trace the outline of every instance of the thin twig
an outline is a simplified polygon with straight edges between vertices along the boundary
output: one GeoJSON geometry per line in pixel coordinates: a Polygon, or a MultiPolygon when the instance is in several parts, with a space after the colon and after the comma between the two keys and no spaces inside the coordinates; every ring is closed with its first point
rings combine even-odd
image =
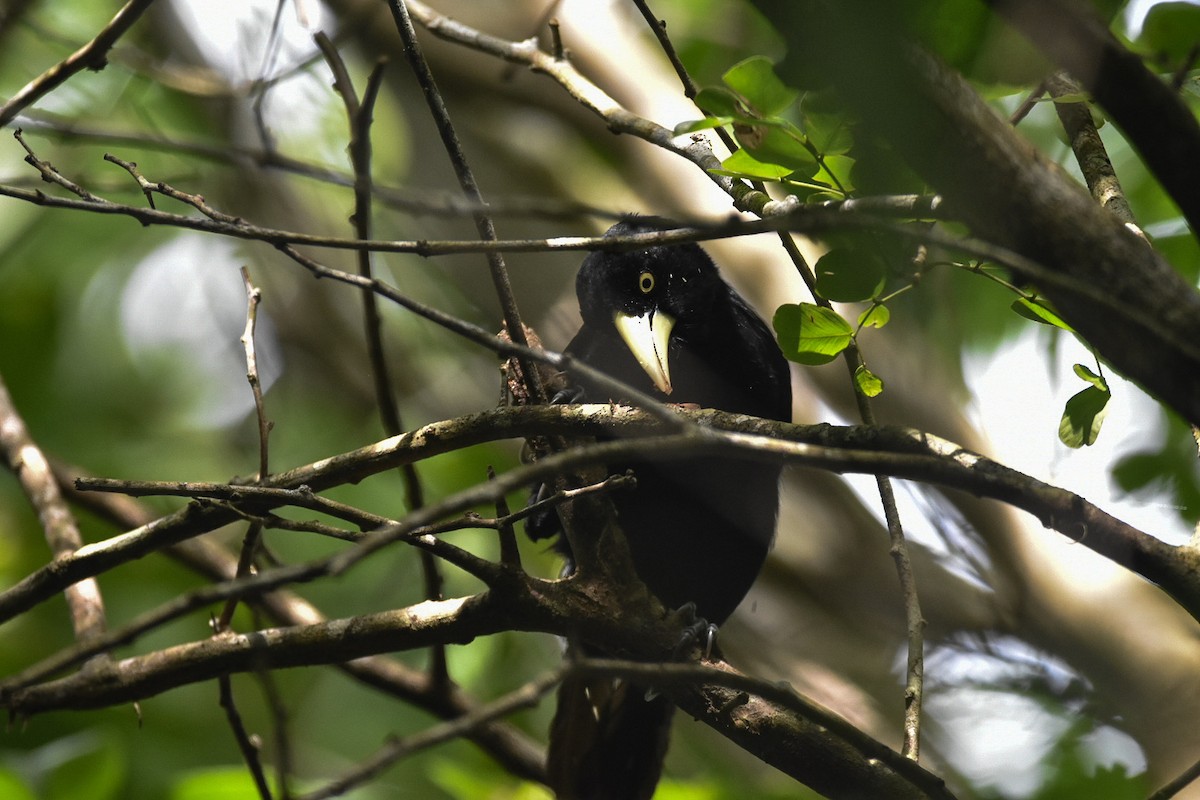
{"type": "MultiPolygon", "coordinates": [[[[336,666],[350,677],[388,697],[396,698],[443,719],[457,718],[474,710],[479,704],[461,690],[431,692],[425,675],[385,656],[366,656],[336,666]]],[[[495,722],[473,728],[467,737],[516,777],[544,783],[544,753],[539,745],[522,732],[503,722],[495,722]]],[[[122,529],[136,528],[150,523],[155,518],[135,500],[121,495],[76,491],[73,480],[83,471],[55,464],[53,469],[60,488],[68,499],[87,508],[122,529]]],[[[194,571],[216,581],[226,580],[236,573],[236,560],[222,547],[205,537],[165,548],[162,552],[194,571]]],[[[264,593],[255,603],[279,624],[296,626],[324,621],[326,617],[315,606],[292,592],[280,589],[264,593]]],[[[289,751],[284,743],[279,748],[281,756],[289,751]]],[[[287,768],[280,759],[279,769],[287,768]]]]}
{"type": "MultiPolygon", "coordinates": [[[[278,789],[283,800],[291,800],[290,780],[293,770],[293,754],[289,729],[289,714],[273,672],[262,668],[255,673],[270,712],[274,743],[274,765],[278,789]]],[[[256,629],[261,629],[265,626],[257,609],[253,609],[256,629]]]]}
{"type": "Polygon", "coordinates": [[[86,202],[103,204],[105,201],[64,176],[54,168],[52,164],[37,157],[30,146],[25,142],[22,129],[16,129],[14,133],[14,137],[26,151],[25,162],[31,165],[39,172],[43,181],[57,185],[76,195],[86,202]]]}
{"type": "Polygon", "coordinates": [[[149,7],[154,0],[129,0],[103,29],[88,43],[26,85],[0,107],[0,126],[6,125],[22,110],[62,84],[71,77],[84,69],[99,70],[106,66],[107,53],[149,7]]]}
{"type": "MultiPolygon", "coordinates": [[[[21,124],[26,133],[71,141],[82,140],[87,142],[165,152],[202,159],[240,169],[255,168],[275,170],[346,188],[354,188],[354,178],[352,174],[271,151],[227,143],[218,146],[198,141],[149,134],[120,132],[39,116],[21,115],[21,124]]],[[[434,189],[414,189],[375,182],[372,189],[377,201],[386,207],[416,216],[436,216],[457,217],[470,216],[485,208],[484,204],[470,202],[459,193],[434,189]]],[[[485,207],[494,217],[513,216],[558,220],[575,220],[590,217],[612,220],[620,219],[622,212],[559,198],[551,200],[540,197],[505,196],[490,199],[485,207]]]]}
{"type": "Polygon", "coordinates": [[[552,671],[493,701],[483,705],[460,717],[443,723],[416,734],[391,740],[369,758],[336,780],[317,790],[299,796],[296,800],[322,800],[340,795],[371,780],[388,767],[402,759],[435,745],[462,737],[481,725],[501,718],[522,709],[533,707],[562,680],[566,667],[552,671]]]}
{"type": "Polygon", "coordinates": [[[1037,105],[1046,92],[1046,87],[1045,82],[1041,82],[1029,93],[1017,107],[1010,116],[1009,121],[1010,125],[1015,126],[1025,119],[1028,115],[1037,105]]]}
{"type": "MultiPolygon", "coordinates": [[[[463,150],[443,99],[421,50],[405,0],[387,0],[404,46],[405,53],[420,86],[464,194],[473,201],[483,203],[483,196],[463,150]]],[[[515,343],[528,347],[524,328],[503,257],[498,253],[489,253],[487,258],[494,288],[499,300],[506,329],[515,343]]],[[[539,402],[546,403],[548,398],[539,373],[528,360],[519,357],[530,394],[539,402]]],[[[480,238],[485,241],[494,241],[498,238],[490,215],[480,212],[475,215],[475,222],[480,238]]]]}
{"type": "Polygon", "coordinates": [[[226,674],[218,677],[219,693],[219,703],[225,713],[243,758],[249,770],[261,800],[271,800],[272,796],[259,756],[259,748],[248,733],[234,701],[230,676],[226,674]]]}
{"type": "MultiPolygon", "coordinates": [[[[356,237],[363,241],[371,239],[373,186],[371,124],[386,61],[379,61],[371,72],[361,103],[345,64],[333,43],[321,32],[314,37],[335,77],[334,87],[343,99],[350,131],[349,155],[354,175],[355,210],[352,216],[356,237]]],[[[365,335],[378,408],[384,430],[390,436],[399,435],[404,429],[385,354],[377,294],[364,286],[361,292],[365,335]]],[[[437,562],[429,552],[421,550],[419,556],[426,599],[442,600],[444,582],[437,562]]],[[[424,490],[414,463],[401,466],[401,475],[409,511],[424,506],[424,490]]],[[[444,646],[438,645],[431,649],[430,671],[438,685],[449,685],[447,658],[444,646]]],[[[374,279],[373,254],[368,250],[358,250],[357,255],[358,274],[369,280],[374,279]]]]}
{"type": "MultiPolygon", "coordinates": [[[[513,526],[510,522],[502,525],[498,528],[499,538],[499,562],[516,570],[521,570],[521,559],[513,526]]],[[[512,517],[507,501],[504,497],[499,497],[495,502],[497,518],[504,520],[512,517]]],[[[487,471],[489,480],[496,480],[496,472],[490,464],[487,471]]],[[[556,496],[563,497],[569,490],[563,490],[555,493],[556,496]]],[[[533,513],[531,509],[528,513],[533,513]]]]}
{"type": "Polygon", "coordinates": [[[1181,773],[1148,796],[1147,800],[1167,800],[1176,796],[1184,789],[1200,778],[1200,761],[1196,761],[1181,773]]]}
{"type": "MultiPolygon", "coordinates": [[[[269,474],[268,439],[272,425],[266,415],[258,369],[255,342],[255,333],[258,306],[261,300],[261,292],[252,282],[247,267],[241,267],[241,273],[247,297],[246,325],[241,337],[247,369],[246,376],[252,392],[258,429],[259,457],[257,482],[265,482],[269,474]]],[[[237,570],[237,576],[250,574],[259,545],[262,529],[260,525],[251,522],[243,539],[237,570]]],[[[226,604],[217,620],[215,629],[218,633],[228,628],[237,607],[237,599],[231,599],[226,604]]]]}

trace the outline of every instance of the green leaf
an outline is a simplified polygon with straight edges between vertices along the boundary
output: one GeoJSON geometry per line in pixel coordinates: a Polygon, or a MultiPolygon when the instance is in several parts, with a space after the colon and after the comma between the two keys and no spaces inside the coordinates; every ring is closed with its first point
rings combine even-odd
{"type": "Polygon", "coordinates": [[[260,796],[253,778],[244,766],[238,766],[209,768],[190,772],[181,777],[172,788],[169,796],[171,800],[259,800],[260,796]]]}
{"type": "Polygon", "coordinates": [[[1093,372],[1087,367],[1081,364],[1075,364],[1072,369],[1076,375],[1083,380],[1091,384],[1102,391],[1109,392],[1109,388],[1103,377],[1093,372]]]}
{"type": "Polygon", "coordinates": [[[1192,48],[1200,39],[1200,8],[1190,2],[1162,2],[1152,6],[1147,13],[1137,42],[1144,51],[1165,59],[1169,62],[1177,62],[1188,56],[1192,48]]]}
{"type": "Polygon", "coordinates": [[[763,56],[752,56],[733,66],[723,76],[724,83],[745,99],[758,111],[764,115],[776,115],[791,106],[798,97],[798,92],[783,84],[776,75],[771,61],[763,56]]]}
{"type": "Polygon", "coordinates": [[[723,87],[707,87],[700,90],[694,100],[697,107],[704,111],[707,116],[716,117],[729,117],[742,116],[744,112],[740,105],[737,96],[723,87]]]}
{"type": "Polygon", "coordinates": [[[882,393],[884,386],[883,381],[879,378],[863,365],[859,365],[856,369],[854,375],[854,382],[860,393],[869,398],[875,397],[882,393]]]}
{"type": "Polygon", "coordinates": [[[1069,399],[1066,404],[1059,428],[1059,438],[1067,447],[1078,448],[1094,444],[1097,438],[1107,411],[1107,407],[1111,394],[1105,389],[1093,385],[1086,388],[1069,399]]]}
{"type": "Polygon", "coordinates": [[[831,186],[840,187],[847,192],[853,191],[853,186],[850,180],[851,171],[855,162],[851,157],[839,155],[823,156],[821,167],[813,179],[825,183],[831,186]]]}
{"type": "Polygon", "coordinates": [[[733,117],[729,116],[725,117],[717,117],[709,116],[698,120],[693,120],[681,122],[676,125],[673,130],[673,135],[678,136],[723,126],[733,122],[733,117]]]}
{"type": "Polygon", "coordinates": [[[1010,307],[1017,314],[1027,319],[1040,323],[1056,327],[1070,332],[1074,332],[1072,327],[1060,318],[1047,301],[1040,299],[1033,301],[1026,298],[1017,298],[1010,307]]]}
{"type": "Polygon", "coordinates": [[[789,167],[760,161],[755,158],[747,150],[743,149],[734,153],[723,161],[721,170],[712,170],[718,174],[729,175],[735,177],[747,177],[752,179],[771,180],[778,180],[791,174],[793,170],[789,167]]]}
{"type": "Polygon", "coordinates": [[[17,774],[4,767],[0,767],[0,796],[9,800],[37,800],[37,796],[17,774]]]}
{"type": "Polygon", "coordinates": [[[800,173],[805,176],[812,176],[817,171],[817,161],[811,151],[804,146],[801,133],[790,126],[776,126],[772,124],[746,126],[748,125],[735,125],[735,131],[741,144],[761,163],[767,163],[789,168],[792,173],[800,173]]]}
{"type": "Polygon", "coordinates": [[[798,304],[785,304],[778,309],[773,318],[773,324],[781,350],[788,359],[804,365],[821,365],[833,360],[850,345],[853,337],[853,329],[845,319],[830,309],[806,303],[798,304]]]}
{"type": "Polygon", "coordinates": [[[844,114],[806,113],[803,118],[804,128],[810,140],[817,150],[826,156],[841,155],[849,151],[854,145],[853,135],[844,114]]]}
{"type": "Polygon", "coordinates": [[[885,268],[882,262],[871,253],[852,248],[838,248],[828,252],[817,261],[815,268],[817,294],[833,302],[855,302],[868,300],[876,296],[883,286],[885,278],[885,268]]]}
{"type": "Polygon", "coordinates": [[[868,327],[881,328],[889,322],[890,318],[890,312],[886,305],[873,305],[861,313],[857,320],[859,327],[868,327]]]}

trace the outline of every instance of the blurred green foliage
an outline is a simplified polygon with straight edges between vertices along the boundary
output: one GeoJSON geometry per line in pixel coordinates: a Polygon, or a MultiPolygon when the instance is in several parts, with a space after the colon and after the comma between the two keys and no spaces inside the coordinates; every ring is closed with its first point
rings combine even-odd
{"type": "MultiPolygon", "coordinates": [[[[383,436],[373,408],[354,294],[298,275],[267,246],[215,244],[174,230],[143,229],[131,220],[40,209],[5,200],[0,225],[0,372],[34,437],[48,453],[99,475],[218,481],[255,471],[257,446],[239,346],[242,307],[229,289],[243,263],[263,288],[263,365],[277,374],[267,391],[272,466],[280,470],[367,444],[383,436]],[[165,252],[194,262],[186,284],[133,294],[165,252]],[[188,331],[203,316],[212,326],[188,331]]],[[[784,85],[769,66],[782,55],[779,36],[745,3],[673,0],[655,5],[702,92],[697,120],[680,131],[731,124],[746,148],[722,164],[727,173],[777,181],[803,201],[814,202],[879,191],[921,191],[923,186],[877,142],[859,139],[850,120],[818,91],[784,85]]],[[[8,725],[0,736],[0,798],[246,799],[255,795],[219,707],[215,685],[181,688],[132,707],[50,714],[8,725]]],[[[783,306],[774,321],[789,357],[804,364],[828,362],[864,330],[894,320],[925,332],[926,340],[988,351],[1029,321],[1013,311],[1012,289],[951,265],[933,264],[919,277],[898,263],[893,249],[859,237],[818,261],[818,290],[827,300],[865,303],[858,326],[814,304],[783,306]]],[[[101,142],[29,126],[26,139],[65,174],[116,201],[139,203],[143,197],[125,173],[100,159],[107,149],[137,160],[145,175],[202,191],[230,213],[287,211],[313,228],[348,233],[348,189],[259,173],[248,182],[245,166],[144,145],[101,142]]],[[[394,736],[425,728],[431,719],[328,668],[277,673],[294,732],[301,785],[335,774],[394,736]]],[[[41,107],[56,120],[222,146],[233,127],[223,100],[165,86],[157,69],[179,66],[115,58],[108,70],[80,74],[41,107]]],[[[406,422],[416,424],[491,404],[499,390],[494,361],[389,308],[385,320],[406,422]]],[[[976,81],[1007,111],[1022,97],[1011,88],[1040,76],[1046,65],[980,4],[963,0],[912,3],[905,17],[921,39],[976,81]]],[[[546,792],[513,779],[471,745],[457,741],[427,757],[403,762],[349,797],[479,797],[533,800],[546,792]]],[[[0,94],[8,95],[93,35],[111,16],[112,4],[89,0],[68,5],[40,3],[0,47],[0,94]]],[[[306,596],[336,617],[420,601],[421,575],[411,552],[398,552],[306,589],[306,596]]],[[[453,676],[481,698],[497,696],[560,657],[549,637],[515,634],[487,638],[449,652],[453,676]]],[[[202,578],[157,555],[100,578],[110,620],[117,623],[202,584],[202,578]]],[[[1118,464],[1115,475],[1128,492],[1168,481],[1181,510],[1200,507],[1194,452],[1173,420],[1160,442],[1118,464]]],[[[345,123],[324,71],[310,63],[293,74],[313,103],[310,126],[278,131],[281,148],[343,171],[345,123]]],[[[796,787],[761,769],[749,786],[716,770],[701,741],[670,756],[681,779],[663,785],[663,800],[797,796],[796,787]]],[[[1121,172],[1130,203],[1161,251],[1184,275],[1197,278],[1200,253],[1173,206],[1143,169],[1121,172]]],[[[46,562],[45,543],[15,481],[0,474],[0,585],[10,586],[46,562]]],[[[6,624],[0,635],[0,674],[11,674],[71,642],[64,604],[57,598],[6,624]]],[[[398,256],[379,261],[405,287],[466,318],[492,324],[455,269],[398,256]]],[[[518,460],[516,446],[495,444],[429,460],[418,468],[432,500],[518,460]]],[[[1116,770],[1086,770],[1067,738],[1040,797],[1126,797],[1136,783],[1116,770]]],[[[1153,11],[1136,45],[1171,62],[1194,37],[1198,14],[1192,4],[1170,3],[1153,11]]],[[[377,170],[400,181],[420,165],[408,139],[414,111],[389,105],[378,116],[377,170]]],[[[330,496],[395,517],[404,511],[399,478],[385,474],[330,496]]],[[[1043,102],[1020,128],[1037,146],[1069,168],[1052,109],[1043,102]]],[[[316,557],[340,546],[308,536],[271,531],[266,539],[275,557],[290,562],[316,557]]],[[[144,638],[119,656],[207,636],[205,616],[191,615],[144,638]]],[[[233,687],[250,730],[269,731],[271,722],[255,677],[236,676],[233,687]]],[[[0,175],[6,183],[38,184],[17,143],[0,140],[0,175]]],[[[132,54],[158,52],[169,19],[153,18],[131,36],[132,54]]],[[[546,547],[521,543],[528,568],[549,576],[558,566],[546,547]]],[[[451,540],[480,554],[495,555],[494,535],[465,531],[451,540]]],[[[1110,125],[1104,137],[1118,169],[1137,158],[1110,125]]],[[[540,738],[548,725],[549,702],[515,720],[540,738]]],[[[97,541],[118,532],[87,513],[80,515],[85,541],[97,541]]],[[[450,570],[447,594],[479,591],[475,580],[450,570]]],[[[400,235],[420,226],[384,219],[380,235],[400,235]]],[[[865,370],[858,387],[869,394],[883,388],[879,378],[865,370]]],[[[235,547],[243,531],[235,527],[216,535],[235,547]]],[[[398,658],[419,667],[426,656],[406,653],[398,658]]],[[[151,500],[149,506],[167,512],[179,504],[151,500]]]]}

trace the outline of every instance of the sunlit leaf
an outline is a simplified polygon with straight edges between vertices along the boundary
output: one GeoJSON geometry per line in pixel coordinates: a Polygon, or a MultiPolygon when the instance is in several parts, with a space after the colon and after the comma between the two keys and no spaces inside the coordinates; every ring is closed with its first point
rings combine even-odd
{"type": "Polygon", "coordinates": [[[714,128],[729,124],[733,121],[733,117],[714,117],[711,116],[700,119],[681,122],[676,125],[673,129],[674,135],[679,136],[700,131],[714,128]]]}
{"type": "Polygon", "coordinates": [[[830,362],[849,346],[853,337],[853,330],[849,323],[833,310],[807,303],[782,305],[775,313],[773,323],[781,350],[788,359],[804,365],[818,365],[830,362]]]}
{"type": "Polygon", "coordinates": [[[1078,377],[1103,391],[1108,392],[1109,388],[1103,377],[1093,372],[1087,366],[1080,364],[1075,364],[1072,369],[1078,377]]]}
{"type": "Polygon", "coordinates": [[[1045,301],[1040,299],[1035,302],[1025,298],[1019,298],[1012,303],[1011,308],[1017,314],[1027,319],[1043,324],[1053,326],[1073,333],[1073,328],[1060,318],[1045,301]]]}
{"type": "Polygon", "coordinates": [[[791,106],[798,96],[798,92],[782,83],[776,75],[771,61],[763,56],[753,56],[735,65],[724,74],[723,81],[740,96],[744,98],[759,112],[764,115],[776,115],[791,106]]]}
{"type": "Polygon", "coordinates": [[[790,168],[791,173],[799,173],[806,177],[811,176],[817,171],[817,162],[811,151],[805,147],[798,131],[789,130],[788,126],[756,125],[752,126],[736,125],[735,130],[739,140],[750,152],[757,161],[790,168]]]}
{"type": "Polygon", "coordinates": [[[756,159],[747,150],[743,149],[734,153],[723,161],[721,170],[713,170],[718,174],[730,175],[736,177],[747,177],[752,179],[777,180],[792,174],[793,170],[787,166],[763,162],[756,159]]]}
{"type": "Polygon", "coordinates": [[[882,380],[863,365],[859,365],[856,369],[854,375],[855,384],[858,389],[864,396],[872,398],[877,396],[883,392],[884,385],[882,380]]]}
{"type": "Polygon", "coordinates": [[[1059,434],[1060,440],[1069,447],[1076,448],[1093,445],[1097,438],[1107,412],[1107,408],[1111,395],[1107,390],[1101,389],[1093,385],[1086,388],[1069,399],[1065,406],[1063,415],[1060,421],[1059,434]]]}
{"type": "Polygon", "coordinates": [[[857,321],[860,327],[866,327],[881,328],[890,321],[890,312],[886,305],[873,305],[860,314],[857,321]]]}
{"type": "Polygon", "coordinates": [[[850,178],[852,168],[855,162],[851,157],[839,155],[832,155],[823,157],[821,167],[815,175],[814,180],[820,181],[839,188],[846,192],[851,192],[854,188],[850,178]]]}

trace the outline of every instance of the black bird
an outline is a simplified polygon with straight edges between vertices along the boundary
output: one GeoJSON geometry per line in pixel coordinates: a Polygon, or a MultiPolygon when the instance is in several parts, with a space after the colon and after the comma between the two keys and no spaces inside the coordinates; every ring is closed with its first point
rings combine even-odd
{"type": "MultiPolygon", "coordinates": [[[[790,371],[767,325],[718,274],[716,266],[698,244],[663,245],[632,252],[594,252],[584,259],[575,284],[584,325],[565,350],[590,366],[665,402],[696,405],[785,421],[791,421],[790,371]]],[[[658,461],[648,458],[607,465],[610,473],[635,472],[636,489],[611,495],[620,526],[628,541],[637,574],[669,610],[693,604],[697,615],[713,625],[724,622],[748,591],[762,566],[775,531],[780,467],[725,456],[658,461]]],[[[560,798],[649,798],[658,779],[673,706],[661,696],[647,701],[645,690],[629,686],[602,693],[591,690],[585,736],[571,735],[567,707],[585,705],[561,696],[551,740],[550,769],[560,798]]],[[[631,216],[611,227],[606,236],[621,236],[673,226],[667,219],[631,216]]],[[[590,402],[622,401],[578,375],[567,375],[578,399],[590,402]]],[[[537,540],[561,532],[556,513],[531,517],[526,531],[537,540]]],[[[571,565],[569,549],[560,535],[558,545],[571,565]]]]}

